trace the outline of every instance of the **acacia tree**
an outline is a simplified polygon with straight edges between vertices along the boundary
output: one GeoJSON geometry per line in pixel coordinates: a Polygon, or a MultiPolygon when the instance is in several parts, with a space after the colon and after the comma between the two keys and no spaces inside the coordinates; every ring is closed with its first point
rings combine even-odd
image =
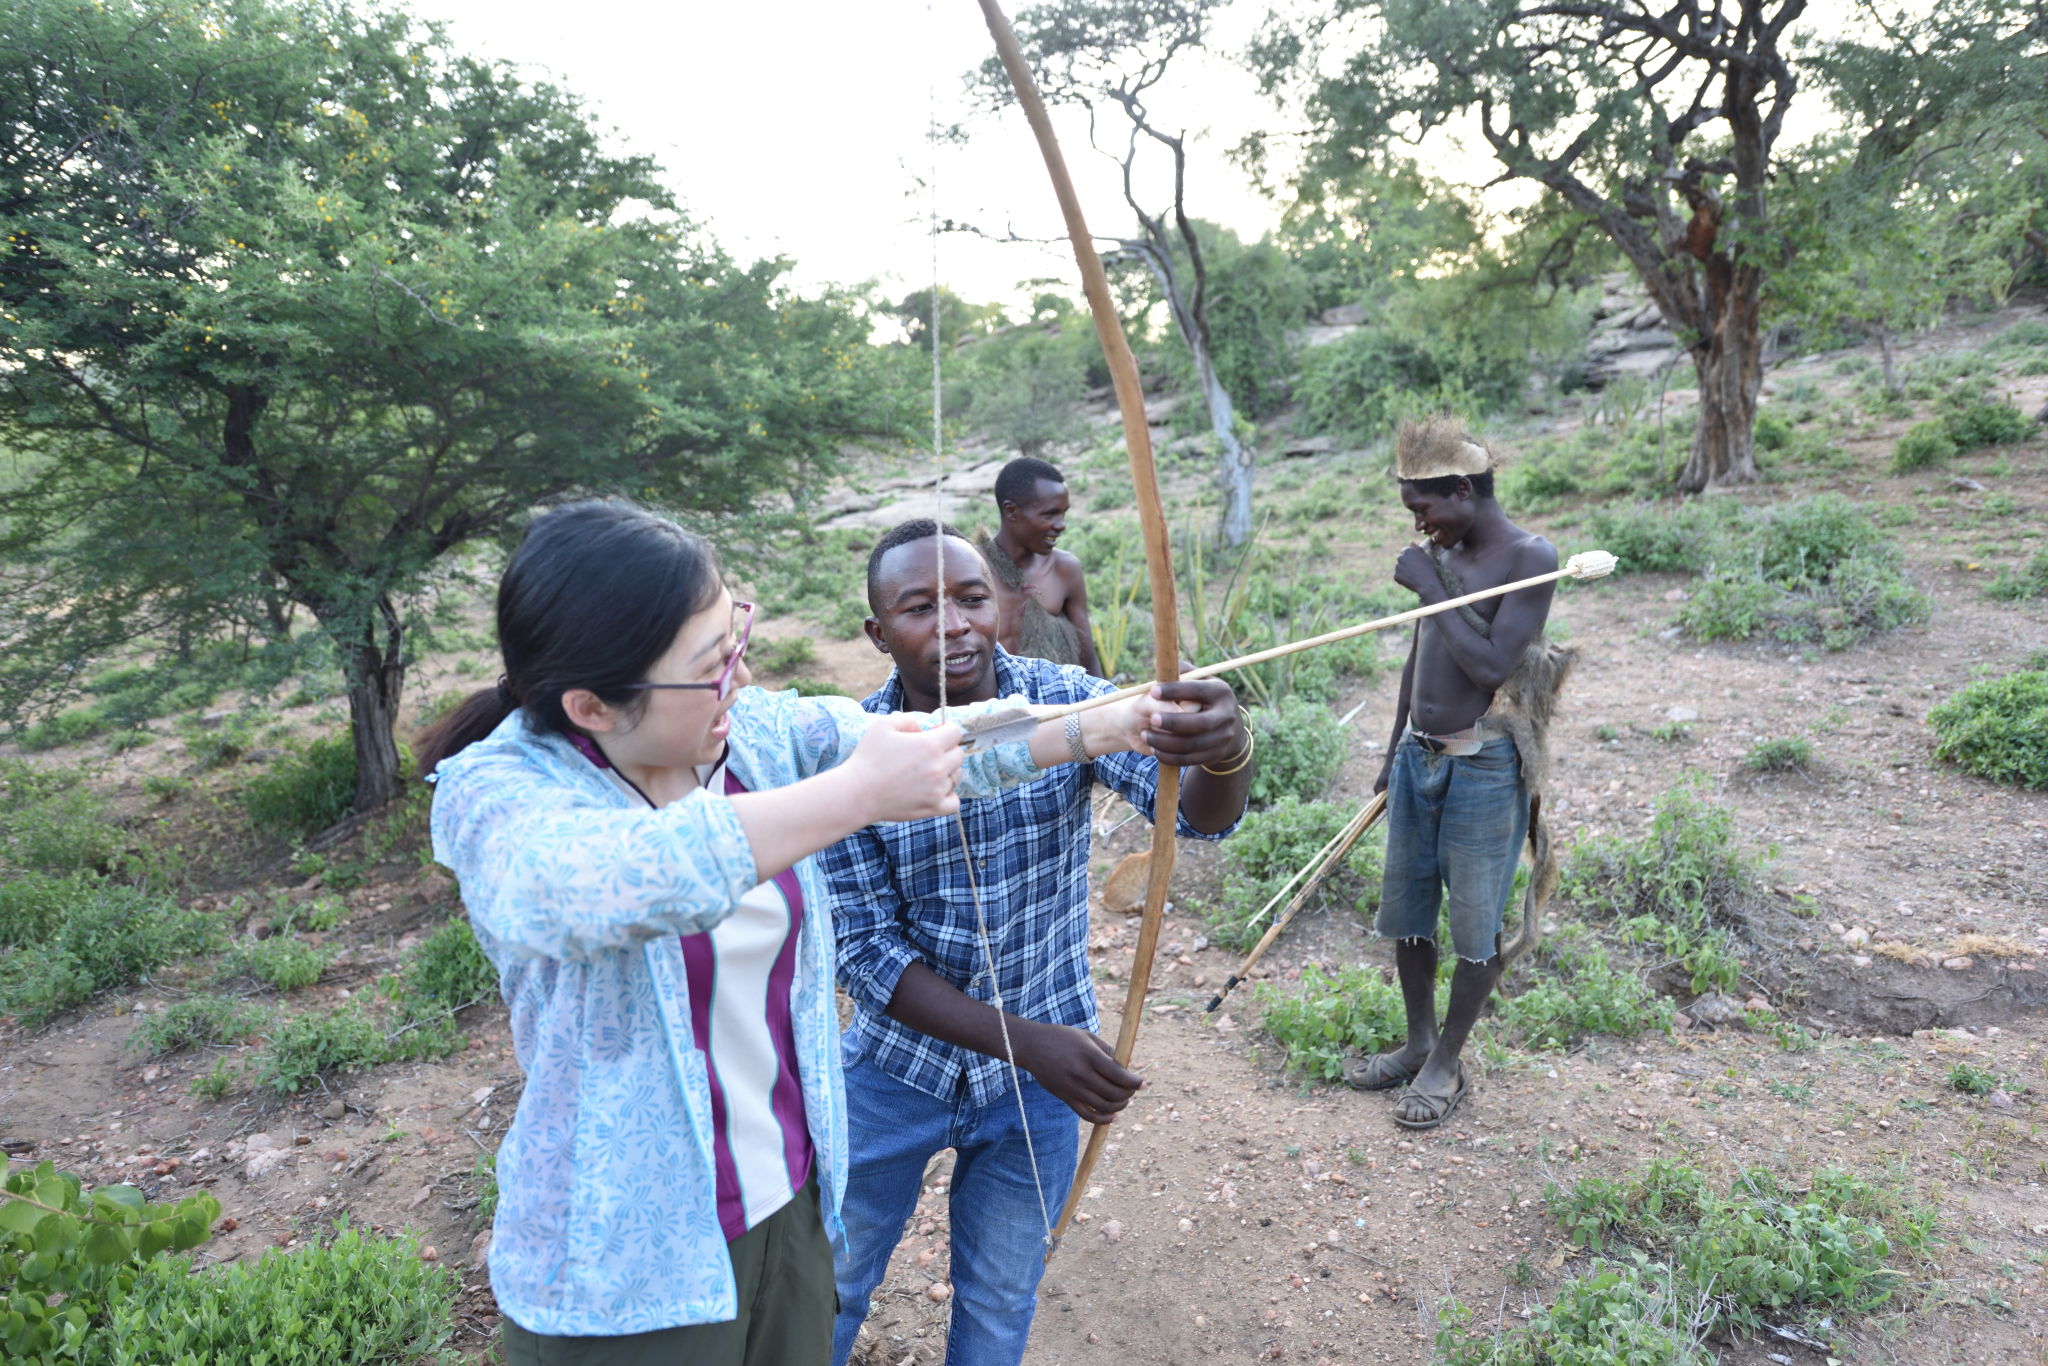
{"type": "Polygon", "coordinates": [[[826,465],[846,437],[905,426],[899,392],[868,373],[867,323],[842,301],[794,299],[778,283],[782,262],[739,268],[680,218],[648,159],[607,155],[591,118],[571,95],[449,51],[439,30],[399,11],[253,0],[15,0],[0,43],[0,445],[12,462],[0,472],[0,706],[12,718],[72,687],[86,663],[122,645],[186,643],[235,628],[294,641],[302,608],[339,658],[351,702],[359,810],[388,800],[402,781],[394,730],[409,654],[409,605],[449,551],[506,532],[534,505],[569,491],[624,492],[687,512],[732,513],[826,465]]]}
{"type": "Polygon", "coordinates": [[[1799,84],[1786,55],[1791,27],[1806,11],[1806,0],[1673,0],[1659,7],[1593,0],[1337,0],[1306,26],[1271,25],[1250,55],[1269,91],[1300,97],[1316,158],[1329,165],[1370,158],[1465,119],[1500,163],[1500,180],[1530,179],[1546,187],[1606,235],[1631,264],[1668,322],[1684,337],[1699,380],[1701,414],[1680,486],[1690,491],[1757,478],[1751,431],[1761,380],[1760,308],[1765,277],[1783,255],[1766,213],[1771,156],[1799,84]]]}
{"type": "MultiPolygon", "coordinates": [[[[1169,132],[1155,119],[1147,102],[1178,56],[1203,45],[1219,0],[1060,0],[1020,11],[1013,26],[1047,103],[1073,105],[1089,112],[1091,142],[1104,135],[1096,116],[1112,106],[1122,114],[1126,133],[1121,150],[1108,153],[1120,163],[1122,194],[1140,229],[1136,237],[1112,238],[1117,253],[1142,264],[1155,280],[1181,341],[1187,347],[1214,435],[1220,446],[1221,538],[1228,546],[1242,545],[1250,533],[1255,450],[1243,440],[1231,394],[1218,375],[1209,317],[1210,275],[1198,232],[1186,209],[1186,132],[1169,132]],[[1171,163],[1173,191],[1170,205],[1148,211],[1133,184],[1142,150],[1164,151],[1171,163]]],[[[1014,92],[998,58],[990,57],[972,79],[998,109],[1014,102],[1014,92]]]]}

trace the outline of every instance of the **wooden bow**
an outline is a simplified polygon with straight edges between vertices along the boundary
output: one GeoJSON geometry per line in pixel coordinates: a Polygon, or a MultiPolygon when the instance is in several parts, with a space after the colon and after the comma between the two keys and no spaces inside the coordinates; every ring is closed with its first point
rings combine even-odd
{"type": "MultiPolygon", "coordinates": [[[[1158,488],[1138,368],[1113,303],[1106,274],[1094,246],[1046,109],[1011,25],[996,0],[978,0],[995,43],[1045,160],[1079,266],[1085,293],[1111,375],[1122,420],[1152,591],[1155,634],[1155,664],[1160,682],[1178,679],[1177,606],[1167,524],[1158,488]]],[[[1158,776],[1149,875],[1134,965],[1113,1054],[1120,1065],[1130,1065],[1162,924],[1164,903],[1175,857],[1180,769],[1161,762],[1158,776]]],[[[1108,1125],[1094,1125],[1045,1255],[1048,1261],[1071,1220],[1108,1134],[1108,1125]]]]}

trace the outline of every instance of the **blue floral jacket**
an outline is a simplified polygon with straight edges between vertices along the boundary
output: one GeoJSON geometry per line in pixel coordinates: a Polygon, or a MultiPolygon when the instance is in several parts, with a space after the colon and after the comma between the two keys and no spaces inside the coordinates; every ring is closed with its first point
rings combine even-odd
{"type": "MultiPolygon", "coordinates": [[[[520,1326],[542,1335],[620,1335],[735,1318],[737,1292],[717,1209],[707,1062],[695,1046],[680,936],[711,930],[757,881],[752,853],[728,799],[702,790],[657,811],[635,804],[561,736],[536,732],[517,711],[489,736],[440,765],[431,812],[434,857],[456,873],[474,931],[499,973],[525,1089],[496,1161],[500,1194],[488,1264],[498,1305],[520,1326]]],[[[805,901],[791,998],[800,1074],[828,1229],[838,1241],[846,1168],[846,1110],[835,1014],[831,919],[825,883],[808,857],[796,866],[805,901]]],[[[784,786],[844,761],[874,718],[852,701],[746,688],[733,705],[729,768],[752,792],[784,786]]],[[[969,758],[958,787],[963,797],[982,797],[1041,775],[1023,744],[1008,744],[969,758]]]]}

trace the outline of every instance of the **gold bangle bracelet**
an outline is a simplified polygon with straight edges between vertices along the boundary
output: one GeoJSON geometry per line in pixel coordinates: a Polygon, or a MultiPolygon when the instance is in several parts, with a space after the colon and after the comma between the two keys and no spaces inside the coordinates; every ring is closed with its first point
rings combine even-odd
{"type": "Polygon", "coordinates": [[[1246,744],[1233,759],[1230,766],[1226,768],[1216,768],[1209,765],[1200,765],[1202,770],[1216,776],[1231,776],[1243,769],[1251,760],[1256,750],[1256,734],[1247,723],[1246,728],[1246,744]]]}

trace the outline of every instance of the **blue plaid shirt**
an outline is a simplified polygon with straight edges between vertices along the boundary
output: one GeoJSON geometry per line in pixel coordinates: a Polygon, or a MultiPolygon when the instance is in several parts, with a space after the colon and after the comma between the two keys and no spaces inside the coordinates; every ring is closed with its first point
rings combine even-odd
{"type": "MultiPolygon", "coordinates": [[[[974,895],[953,820],[942,818],[868,827],[816,856],[831,895],[839,977],[854,1004],[853,1021],[841,1038],[843,1062],[863,1058],[893,1078],[943,1100],[957,1097],[964,1077],[969,1097],[978,1106],[1004,1096],[1009,1086],[1008,1063],[941,1041],[893,1021],[883,1014],[907,965],[920,961],[972,998],[988,1002],[992,995],[976,924],[974,895]]],[[[987,799],[963,804],[962,812],[1005,1008],[1019,1017],[1095,1030],[1099,1021],[1087,955],[1091,788],[1098,781],[1125,797],[1149,822],[1154,815],[1158,767],[1156,759],[1126,752],[1050,769],[1045,776],[987,799]]],[[[1053,705],[1081,701],[1114,689],[1079,668],[1011,654],[996,648],[997,695],[1053,705]]],[[[901,682],[895,673],[860,705],[882,715],[902,709],[901,682]]],[[[1180,836],[1219,841],[1229,830],[1209,835],[1176,818],[1180,836]]]]}

